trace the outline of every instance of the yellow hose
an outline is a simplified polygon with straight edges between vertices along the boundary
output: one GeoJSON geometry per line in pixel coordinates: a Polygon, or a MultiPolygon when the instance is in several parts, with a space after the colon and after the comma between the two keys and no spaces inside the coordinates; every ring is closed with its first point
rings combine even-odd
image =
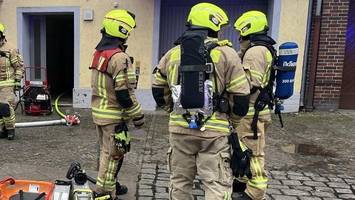
{"type": "Polygon", "coordinates": [[[65,118],[65,114],[60,111],[59,108],[58,104],[59,100],[65,93],[60,94],[56,99],[55,102],[55,109],[58,115],[62,117],[63,118],[65,118]]]}

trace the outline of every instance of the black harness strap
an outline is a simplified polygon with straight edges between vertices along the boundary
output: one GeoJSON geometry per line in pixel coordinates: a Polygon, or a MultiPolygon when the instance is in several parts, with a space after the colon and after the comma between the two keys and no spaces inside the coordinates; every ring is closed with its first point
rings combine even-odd
{"type": "MultiPolygon", "coordinates": [[[[272,110],[274,105],[273,84],[274,86],[275,76],[275,69],[272,67],[275,65],[277,56],[276,51],[272,45],[271,44],[264,41],[253,41],[246,50],[245,52],[246,52],[251,48],[257,46],[263,46],[267,48],[269,50],[273,57],[272,66],[268,83],[264,88],[260,87],[253,87],[251,90],[251,94],[252,94],[259,90],[260,92],[255,102],[254,107],[255,112],[253,116],[253,119],[251,124],[251,128],[254,134],[252,139],[258,139],[257,130],[257,124],[259,117],[259,113],[267,106],[272,110]]],[[[244,54],[241,60],[243,60],[245,53],[244,54]]]]}

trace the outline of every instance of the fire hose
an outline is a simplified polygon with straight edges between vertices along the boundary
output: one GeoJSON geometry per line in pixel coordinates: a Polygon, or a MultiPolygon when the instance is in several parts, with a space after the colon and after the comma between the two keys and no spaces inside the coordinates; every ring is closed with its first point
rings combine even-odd
{"type": "Polygon", "coordinates": [[[80,123],[79,115],[76,113],[72,115],[66,115],[62,112],[60,110],[58,104],[59,100],[62,96],[65,93],[63,93],[57,97],[55,101],[55,110],[57,113],[61,118],[62,119],[56,120],[43,121],[29,122],[24,122],[16,123],[15,126],[17,128],[40,127],[47,126],[64,125],[68,126],[79,125],[80,123]]]}

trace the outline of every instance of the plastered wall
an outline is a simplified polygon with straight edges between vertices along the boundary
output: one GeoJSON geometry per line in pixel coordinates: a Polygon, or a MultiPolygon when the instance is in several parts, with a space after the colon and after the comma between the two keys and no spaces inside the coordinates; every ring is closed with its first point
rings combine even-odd
{"type": "Polygon", "coordinates": [[[137,27],[132,33],[128,41],[129,46],[128,51],[130,55],[135,57],[135,60],[140,62],[141,72],[141,77],[139,83],[139,88],[144,89],[150,88],[152,63],[152,53],[154,9],[154,0],[72,0],[3,0],[0,4],[0,21],[6,25],[7,29],[7,38],[12,44],[17,45],[17,22],[16,9],[19,7],[60,7],[71,6],[80,7],[81,12],[80,21],[80,58],[79,63],[80,67],[79,78],[80,76],[79,87],[84,88],[90,87],[90,72],[88,69],[93,51],[101,36],[99,32],[101,28],[101,21],[106,12],[114,8],[114,4],[118,2],[119,8],[123,8],[132,12],[136,15],[137,27]],[[82,10],[88,8],[94,10],[94,21],[84,21],[82,17],[82,10]]]}

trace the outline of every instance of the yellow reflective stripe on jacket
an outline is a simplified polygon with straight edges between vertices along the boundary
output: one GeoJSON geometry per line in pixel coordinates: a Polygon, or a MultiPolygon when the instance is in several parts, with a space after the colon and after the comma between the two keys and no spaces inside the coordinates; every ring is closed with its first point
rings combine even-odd
{"type": "Polygon", "coordinates": [[[263,88],[268,84],[270,77],[270,75],[272,67],[272,62],[273,58],[271,53],[272,52],[268,51],[266,53],[266,61],[268,64],[268,65],[265,72],[264,76],[262,78],[262,82],[261,87],[263,88]]]}
{"type": "Polygon", "coordinates": [[[170,61],[176,61],[180,60],[180,54],[181,56],[180,48],[175,48],[177,49],[173,49],[170,56],[170,61]]]}
{"type": "MultiPolygon", "coordinates": [[[[227,120],[217,119],[216,120],[215,115],[213,115],[204,125],[206,129],[216,130],[217,131],[222,132],[229,133],[229,123],[227,120]]],[[[182,115],[172,114],[170,114],[170,119],[169,124],[172,125],[181,126],[187,128],[188,128],[188,124],[186,120],[184,119],[182,115]]]]}
{"type": "Polygon", "coordinates": [[[211,58],[214,63],[218,63],[220,59],[221,53],[221,51],[214,49],[212,50],[211,50],[210,54],[211,58]]]}
{"type": "Polygon", "coordinates": [[[106,109],[108,104],[108,99],[106,85],[106,79],[104,74],[100,72],[99,71],[98,78],[98,94],[100,98],[100,104],[99,108],[102,109],[106,109]]]}
{"type": "MultiPolygon", "coordinates": [[[[249,109],[247,115],[248,116],[253,116],[255,114],[255,110],[254,105],[249,105],[249,109]]],[[[263,110],[259,112],[259,116],[260,115],[270,114],[271,111],[270,110],[267,105],[263,110]]]]}
{"type": "Polygon", "coordinates": [[[247,78],[245,74],[242,74],[242,75],[234,79],[228,84],[227,85],[227,91],[230,91],[234,89],[239,87],[247,82],[247,78]]]}
{"type": "Polygon", "coordinates": [[[108,109],[103,109],[92,107],[92,112],[93,116],[100,118],[117,119],[122,119],[122,113],[123,115],[122,111],[121,111],[117,109],[118,110],[108,109]]]}
{"type": "Polygon", "coordinates": [[[140,104],[137,104],[137,105],[133,107],[126,111],[126,113],[130,116],[134,116],[139,113],[141,112],[141,108],[140,104]]]}
{"type": "Polygon", "coordinates": [[[15,81],[12,79],[8,79],[10,80],[0,81],[0,87],[3,86],[14,86],[15,85],[15,81]]]}
{"type": "Polygon", "coordinates": [[[157,71],[154,76],[155,76],[155,80],[160,84],[164,84],[164,86],[167,82],[166,77],[163,77],[161,73],[158,71],[157,71]]]}
{"type": "Polygon", "coordinates": [[[256,70],[251,69],[249,70],[250,72],[252,77],[260,81],[262,81],[263,78],[263,74],[256,70]]]}
{"type": "Polygon", "coordinates": [[[119,74],[115,77],[115,81],[117,82],[122,81],[126,81],[127,77],[129,79],[134,79],[135,81],[136,77],[136,74],[133,72],[127,72],[127,74],[119,74]]]}

